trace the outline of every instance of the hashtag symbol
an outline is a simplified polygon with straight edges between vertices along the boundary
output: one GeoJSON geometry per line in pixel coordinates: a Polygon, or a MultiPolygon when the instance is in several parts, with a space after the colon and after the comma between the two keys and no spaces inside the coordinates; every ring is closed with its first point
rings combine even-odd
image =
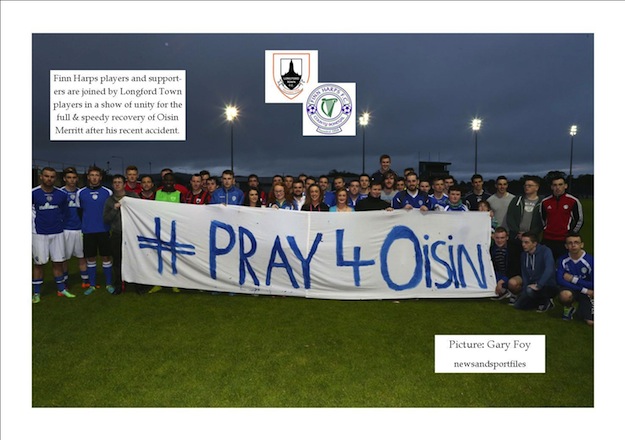
{"type": "Polygon", "coordinates": [[[177,255],[195,255],[195,246],[188,244],[176,243],[176,222],[174,219],[171,224],[171,236],[170,241],[166,242],[161,239],[161,219],[158,217],[155,218],[155,234],[156,238],[137,236],[139,243],[139,248],[153,249],[157,251],[158,265],[158,271],[161,275],[163,271],[163,252],[170,252],[172,256],[171,267],[172,265],[172,274],[176,276],[177,272],[176,265],[177,255]]]}

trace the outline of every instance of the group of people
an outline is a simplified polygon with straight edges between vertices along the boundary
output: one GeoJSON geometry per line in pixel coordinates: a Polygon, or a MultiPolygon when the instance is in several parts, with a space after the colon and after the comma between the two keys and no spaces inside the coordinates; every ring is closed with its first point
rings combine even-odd
{"type": "MultiPolygon", "coordinates": [[[[517,308],[545,311],[554,306],[553,298],[558,295],[564,307],[563,318],[571,320],[577,303],[586,322],[593,323],[593,260],[583,249],[583,242],[578,234],[584,220],[580,201],[566,192],[566,181],[560,176],[551,182],[552,194],[542,199],[538,194],[540,177],[526,177],[523,195],[515,196],[507,192],[508,182],[504,175],[496,179],[496,193],[490,194],[484,189],[482,176],[476,173],[471,179],[472,191],[464,195],[452,176],[440,176],[421,181],[413,168],[407,168],[401,177],[391,169],[391,157],[385,154],[380,157],[380,168],[370,175],[363,174],[347,183],[343,177],[334,176],[332,191],[329,176],[274,176],[268,193],[262,189],[257,174],[248,175],[246,192],[237,187],[232,169],[223,171],[219,180],[205,170],[192,175],[188,187],[176,182],[173,171],[168,168],[161,170],[161,186],[157,188],[150,174],[141,176],[136,166],[128,166],[123,174],[113,176],[111,189],[102,186],[103,171],[95,166],[88,169],[86,187],[77,188],[78,175],[74,167],[63,170],[63,188],[55,187],[56,171],[51,167],[42,168],[39,187],[33,188],[33,304],[40,301],[44,265],[51,259],[58,296],[75,297],[67,289],[68,272],[67,260],[77,257],[84,294],[89,295],[99,287],[96,282],[96,258],[101,257],[106,289],[111,294],[122,293],[121,260],[122,237],[120,203],[123,196],[174,203],[239,205],[275,209],[336,212],[406,209],[449,211],[490,211],[493,236],[491,256],[497,278],[496,299],[506,299],[517,308]]],[[[150,292],[160,291],[160,286],[153,286],[150,292]]]]}

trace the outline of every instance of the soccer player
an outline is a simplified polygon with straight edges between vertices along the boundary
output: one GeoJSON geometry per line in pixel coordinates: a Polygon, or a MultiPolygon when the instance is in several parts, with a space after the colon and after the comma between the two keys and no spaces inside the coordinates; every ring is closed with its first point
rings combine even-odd
{"type": "Polygon", "coordinates": [[[456,183],[454,177],[450,175],[444,177],[445,187],[445,191],[443,191],[447,194],[449,194],[449,188],[452,186],[456,185],[456,183]]]}
{"type": "Polygon", "coordinates": [[[496,192],[487,199],[487,201],[490,205],[494,213],[498,225],[507,229],[506,216],[507,218],[507,210],[509,205],[514,198],[514,195],[508,192],[508,179],[503,175],[496,178],[496,192]]]}
{"type": "Polygon", "coordinates": [[[548,247],[538,243],[538,238],[534,233],[526,232],[522,234],[521,244],[523,249],[521,256],[521,274],[523,282],[523,286],[520,294],[514,303],[514,307],[521,310],[536,308],[538,312],[545,312],[554,307],[553,297],[557,294],[556,273],[552,252],[548,247]]]}
{"type": "Polygon", "coordinates": [[[359,176],[360,190],[361,195],[362,193],[362,198],[366,198],[369,193],[371,180],[369,175],[365,173],[364,173],[359,176]]]}
{"type": "Polygon", "coordinates": [[[576,309],[573,305],[577,300],[583,318],[587,324],[592,326],[594,323],[594,258],[583,250],[584,244],[582,237],[577,233],[573,232],[568,234],[565,240],[565,245],[568,252],[559,258],[556,267],[556,274],[557,282],[560,288],[559,299],[564,308],[563,312],[562,319],[567,320],[571,320],[576,309]]]}
{"type": "Polygon", "coordinates": [[[293,184],[293,199],[296,204],[298,210],[301,210],[301,207],[305,204],[306,198],[304,191],[304,182],[300,181],[301,180],[296,180],[293,184]]]}
{"type": "Polygon", "coordinates": [[[392,206],[395,210],[401,208],[409,210],[415,208],[424,211],[430,210],[431,204],[429,195],[418,190],[419,180],[417,174],[411,171],[406,178],[406,189],[397,193],[393,199],[392,206]]]}
{"type": "Polygon", "coordinates": [[[233,170],[223,170],[221,177],[221,186],[215,190],[211,196],[210,204],[243,205],[244,193],[239,188],[235,186],[235,176],[233,170]]]}
{"type": "Polygon", "coordinates": [[[276,184],[282,184],[284,183],[284,179],[282,175],[279,175],[277,174],[273,176],[272,181],[272,187],[276,184]]]}
{"type": "Polygon", "coordinates": [[[211,197],[211,199],[213,194],[219,187],[218,182],[216,177],[212,176],[208,178],[206,186],[207,190],[211,197]]]}
{"type": "Polygon", "coordinates": [[[137,167],[133,165],[127,166],[125,171],[126,177],[125,190],[134,192],[138,194],[141,192],[142,188],[138,180],[139,172],[137,167]]]}
{"type": "MultiPolygon", "coordinates": [[[[307,191],[310,186],[317,183],[316,179],[312,176],[308,176],[305,181],[305,191],[307,191]]],[[[329,186],[329,182],[328,181],[327,186],[329,186]]],[[[320,179],[321,181],[321,178],[320,179]]]]}
{"type": "Polygon", "coordinates": [[[421,180],[419,184],[419,190],[429,195],[430,195],[431,187],[431,185],[429,181],[427,180],[421,180]]]}
{"type": "Polygon", "coordinates": [[[497,227],[494,232],[493,243],[490,249],[490,253],[497,281],[495,292],[498,296],[492,300],[502,300],[510,297],[510,303],[513,304],[522,287],[522,279],[520,275],[520,255],[510,251],[508,244],[509,235],[506,229],[502,227],[497,227]]]}
{"type": "Polygon", "coordinates": [[[358,201],[363,199],[367,197],[367,195],[362,195],[360,191],[360,181],[355,179],[350,181],[348,188],[349,195],[348,200],[348,206],[355,207],[358,201]]]}
{"type": "MultiPolygon", "coordinates": [[[[323,194],[323,201],[329,206],[335,206],[335,193],[331,191],[328,176],[324,175],[321,175],[318,180],[318,184],[323,194]]],[[[309,185],[307,181],[306,191],[310,185],[316,183],[312,181],[309,185]]]]}
{"type": "Polygon", "coordinates": [[[341,188],[345,187],[345,181],[344,177],[340,176],[335,176],[334,180],[333,178],[333,183],[334,191],[335,191],[341,188]]]}
{"type": "Polygon", "coordinates": [[[190,180],[190,184],[191,188],[188,193],[181,198],[183,198],[182,202],[189,204],[204,205],[209,204],[210,200],[210,194],[206,191],[202,189],[202,177],[198,174],[193,174],[190,180]]]}
{"type": "Polygon", "coordinates": [[[431,203],[434,210],[444,211],[446,206],[449,202],[449,198],[447,194],[445,194],[445,183],[443,177],[435,177],[432,181],[433,192],[430,196],[431,203]]]}
{"type": "Polygon", "coordinates": [[[158,201],[171,202],[178,203],[182,202],[183,195],[180,191],[176,189],[175,178],[173,173],[167,173],[162,176],[163,182],[163,186],[156,191],[155,200],[158,201]]]}
{"type": "Polygon", "coordinates": [[[64,279],[66,286],[69,285],[69,279],[68,260],[73,256],[77,258],[82,282],[82,288],[85,289],[89,287],[89,280],[87,270],[87,263],[84,256],[82,230],[81,232],[82,223],[79,213],[77,196],[78,192],[77,181],[78,183],[78,175],[75,168],[69,167],[63,170],[63,179],[66,185],[60,189],[67,194],[68,200],[68,208],[63,222],[64,226],[65,253],[65,260],[63,264],[64,279]]]}
{"type": "Polygon", "coordinates": [[[156,195],[154,188],[154,183],[152,177],[149,175],[145,175],[141,177],[141,186],[142,190],[139,194],[139,198],[147,200],[154,200],[156,195]]]}
{"type": "Polygon", "coordinates": [[[390,204],[397,193],[398,192],[395,188],[396,176],[393,172],[387,172],[384,176],[383,186],[381,195],[381,199],[386,201],[390,204]]]}
{"type": "Polygon", "coordinates": [[[44,276],[44,266],[51,259],[53,265],[52,269],[57,289],[57,295],[72,298],[76,296],[66,290],[63,272],[63,262],[65,258],[65,247],[63,223],[68,205],[68,195],[53,185],[56,179],[56,171],[50,167],[44,167],[40,175],[40,186],[32,189],[32,209],[33,215],[32,250],[34,263],[32,280],[33,288],[32,303],[39,303],[44,276]]]}
{"type": "Polygon", "coordinates": [[[449,188],[448,203],[444,208],[444,211],[469,211],[468,207],[462,202],[462,189],[458,186],[452,186],[449,188]]]}
{"type": "Polygon", "coordinates": [[[396,179],[395,188],[398,192],[403,191],[406,189],[406,179],[402,176],[397,176],[396,179]]]}
{"type": "Polygon", "coordinates": [[[483,189],[483,177],[479,174],[474,174],[471,178],[471,183],[473,188],[471,193],[469,193],[465,196],[464,203],[466,204],[470,211],[478,211],[478,203],[483,200],[486,200],[492,195],[483,189]]]}
{"type": "Polygon", "coordinates": [[[99,253],[101,257],[103,270],[105,277],[107,292],[112,293],[116,290],[112,284],[112,266],[109,236],[110,226],[103,221],[103,213],[105,202],[112,194],[111,190],[101,185],[102,177],[102,172],[100,168],[93,166],[88,169],[87,178],[88,186],[81,188],[78,192],[78,201],[82,214],[82,226],[84,249],[84,254],[87,261],[87,270],[89,278],[89,286],[83,293],[88,296],[96,290],[96,260],[99,253]]]}
{"type": "Polygon", "coordinates": [[[104,222],[110,226],[110,234],[109,241],[112,253],[113,271],[113,285],[115,289],[111,294],[118,295],[122,293],[123,286],[121,273],[122,261],[122,234],[121,205],[120,201],[126,196],[136,198],[140,197],[133,191],[126,191],[124,183],[124,176],[118,174],[114,176],[112,181],[113,191],[112,195],[106,201],[104,206],[103,215],[104,222]]]}
{"type": "Polygon", "coordinates": [[[203,190],[208,192],[208,180],[211,176],[210,177],[210,172],[207,170],[201,170],[199,173],[200,177],[201,175],[202,183],[202,188],[203,190]]]}
{"type": "Polygon", "coordinates": [[[565,242],[568,233],[579,233],[583,223],[583,212],[581,202],[575,197],[565,192],[568,187],[563,176],[557,176],[552,179],[551,186],[552,194],[544,198],[540,204],[540,215],[544,226],[542,243],[551,249],[555,258],[557,258],[566,253],[565,242]]]}
{"type": "MultiPolygon", "coordinates": [[[[188,189],[183,185],[177,183],[176,182],[174,186],[177,191],[178,191],[183,195],[185,195],[188,191],[188,189]]],[[[163,180],[165,175],[168,174],[174,174],[173,170],[170,168],[165,168],[161,170],[161,179],[163,180]]],[[[161,187],[158,188],[159,190],[163,188],[163,186],[164,182],[163,181],[161,187]]]]}
{"type": "MultiPolygon", "coordinates": [[[[158,201],[173,203],[179,203],[183,202],[183,196],[180,191],[176,189],[175,178],[173,173],[169,172],[170,173],[166,173],[162,176],[163,180],[163,186],[161,189],[157,190],[155,200],[158,201]]],[[[155,293],[162,290],[162,286],[153,286],[147,293],[155,293]]],[[[176,287],[172,287],[173,292],[178,293],[179,289],[176,287]]]]}
{"type": "Polygon", "coordinates": [[[384,154],[380,156],[379,162],[380,164],[380,169],[374,172],[371,176],[371,181],[376,181],[383,182],[384,178],[384,174],[390,171],[392,171],[396,174],[391,168],[391,158],[388,154],[384,154]]]}
{"type": "Polygon", "coordinates": [[[374,181],[371,185],[369,194],[367,198],[362,199],[358,201],[355,207],[355,211],[370,211],[383,210],[392,211],[393,209],[389,202],[381,199],[382,189],[382,182],[374,181]]]}

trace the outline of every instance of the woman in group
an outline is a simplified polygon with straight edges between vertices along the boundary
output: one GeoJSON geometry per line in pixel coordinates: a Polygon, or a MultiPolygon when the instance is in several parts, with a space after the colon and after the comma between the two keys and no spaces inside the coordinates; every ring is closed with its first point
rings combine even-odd
{"type": "Polygon", "coordinates": [[[276,209],[297,210],[295,204],[292,199],[292,195],[286,192],[285,184],[279,183],[275,183],[270,193],[268,200],[268,207],[276,209]]]}
{"type": "Polygon", "coordinates": [[[307,188],[306,203],[302,206],[301,211],[310,211],[329,212],[329,206],[323,202],[323,195],[321,189],[318,184],[312,184],[307,188]]]}
{"type": "Polygon", "coordinates": [[[349,195],[346,188],[341,188],[335,192],[336,201],[336,205],[329,208],[329,212],[353,212],[354,208],[348,205],[348,199],[349,195]]]}
{"type": "Polygon", "coordinates": [[[256,207],[264,207],[261,202],[260,195],[258,189],[254,188],[250,188],[250,189],[246,195],[243,202],[243,206],[256,207]]]}

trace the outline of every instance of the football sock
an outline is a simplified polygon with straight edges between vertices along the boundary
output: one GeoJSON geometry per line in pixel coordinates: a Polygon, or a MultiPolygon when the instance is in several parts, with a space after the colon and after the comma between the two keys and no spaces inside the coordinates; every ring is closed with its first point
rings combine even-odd
{"type": "Polygon", "coordinates": [[[108,262],[103,262],[102,264],[104,275],[105,275],[106,285],[112,285],[112,262],[110,261],[108,262]]]}
{"type": "Polygon", "coordinates": [[[42,283],[43,285],[43,278],[39,279],[34,279],[32,280],[33,288],[33,294],[40,294],[42,283]]]}
{"type": "Polygon", "coordinates": [[[95,286],[96,284],[96,262],[87,262],[87,270],[89,282],[91,286],[95,286]]]}
{"type": "Polygon", "coordinates": [[[61,292],[65,290],[65,281],[64,283],[65,278],[62,274],[61,276],[55,277],[55,282],[57,287],[57,291],[61,292]]]}

